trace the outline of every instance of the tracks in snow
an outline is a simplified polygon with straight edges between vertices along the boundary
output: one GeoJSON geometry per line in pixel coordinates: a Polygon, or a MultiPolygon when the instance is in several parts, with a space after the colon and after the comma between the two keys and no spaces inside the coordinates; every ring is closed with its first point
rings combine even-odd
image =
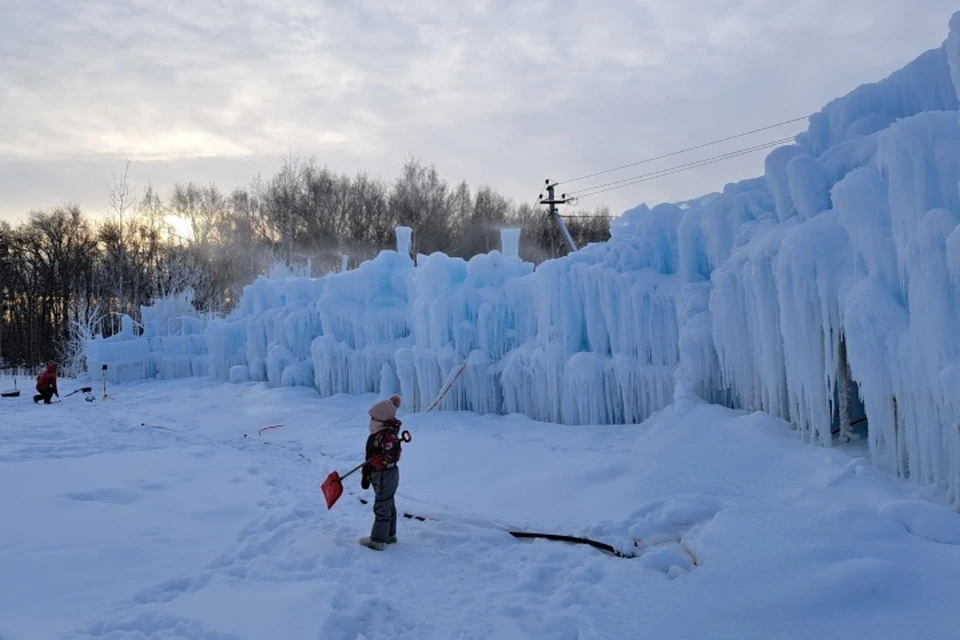
{"type": "MultiPolygon", "coordinates": [[[[250,588],[267,593],[276,588],[307,594],[318,589],[330,591],[329,606],[300,611],[297,618],[325,638],[449,637],[452,632],[468,637],[492,637],[517,627],[532,635],[565,637],[567,629],[590,630],[594,613],[588,613],[577,603],[609,597],[611,587],[619,592],[610,607],[626,609],[637,579],[636,571],[620,572],[603,556],[577,547],[543,540],[544,534],[528,539],[492,524],[445,514],[411,515],[401,527],[399,544],[379,554],[360,547],[355,540],[369,528],[372,515],[355,491],[347,490],[356,500],[342,500],[331,515],[324,506],[318,483],[330,469],[320,459],[348,463],[322,454],[309,459],[301,448],[250,437],[214,438],[189,428],[153,428],[145,421],[132,428],[115,419],[96,437],[84,443],[84,452],[172,447],[230,447],[255,458],[246,471],[269,487],[269,497],[259,503],[262,513],[242,528],[206,566],[194,573],[162,580],[109,607],[96,621],[69,637],[82,640],[139,635],[145,638],[229,639],[249,636],[194,614],[198,601],[219,600],[228,608],[250,588]],[[462,621],[430,618],[426,613],[472,602],[482,609],[470,612],[462,621]],[[543,610],[562,605],[571,611],[558,618],[543,615],[543,610]],[[139,442],[131,443],[131,432],[145,432],[139,442]],[[397,589],[402,589],[404,606],[398,606],[397,589]]],[[[688,529],[678,528],[674,534],[637,540],[627,554],[608,544],[608,553],[635,556],[648,573],[677,577],[699,565],[694,552],[683,553],[688,529]]],[[[264,605],[266,617],[277,607],[264,605]]]]}

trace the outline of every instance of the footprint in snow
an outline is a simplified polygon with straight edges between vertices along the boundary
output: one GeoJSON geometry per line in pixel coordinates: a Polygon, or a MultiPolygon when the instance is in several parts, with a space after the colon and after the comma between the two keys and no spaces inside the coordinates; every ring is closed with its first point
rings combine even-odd
{"type": "Polygon", "coordinates": [[[355,554],[344,553],[344,550],[340,548],[335,548],[324,556],[322,561],[327,568],[334,569],[345,569],[351,566],[355,561],[355,554]]]}
{"type": "Polygon", "coordinates": [[[521,605],[513,604],[507,604],[500,607],[502,615],[520,621],[529,621],[538,622],[542,619],[542,615],[535,609],[521,605]]]}
{"type": "Polygon", "coordinates": [[[373,640],[422,637],[422,635],[414,633],[414,625],[401,610],[391,605],[391,603],[381,598],[366,598],[361,600],[358,606],[352,606],[354,598],[334,604],[334,612],[326,621],[318,637],[327,640],[355,640],[360,637],[373,640]]]}
{"type": "Polygon", "coordinates": [[[140,494],[132,491],[117,489],[106,489],[68,493],[61,496],[65,499],[80,502],[96,502],[108,504],[123,505],[131,504],[140,498],[140,494]]]}
{"type": "Polygon", "coordinates": [[[142,590],[133,596],[132,600],[140,604],[152,604],[169,602],[184,594],[198,591],[210,583],[210,578],[207,574],[199,577],[183,577],[167,581],[155,586],[142,590]]]}
{"type": "Polygon", "coordinates": [[[623,465],[617,465],[587,472],[581,474],[575,479],[577,486],[608,484],[620,479],[626,475],[628,471],[627,467],[623,465]]]}
{"type": "Polygon", "coordinates": [[[528,592],[544,595],[555,592],[559,583],[563,581],[565,574],[565,569],[559,566],[538,566],[528,572],[524,579],[518,584],[518,589],[528,592]]]}
{"type": "Polygon", "coordinates": [[[73,636],[79,640],[126,638],[138,638],[144,640],[165,640],[171,638],[177,638],[181,640],[240,640],[240,636],[212,631],[202,622],[155,611],[149,611],[124,619],[107,619],[93,624],[89,629],[73,636]]]}
{"type": "Polygon", "coordinates": [[[599,583],[604,578],[606,574],[603,570],[596,565],[588,565],[571,573],[571,577],[576,581],[594,585],[599,583]]]}

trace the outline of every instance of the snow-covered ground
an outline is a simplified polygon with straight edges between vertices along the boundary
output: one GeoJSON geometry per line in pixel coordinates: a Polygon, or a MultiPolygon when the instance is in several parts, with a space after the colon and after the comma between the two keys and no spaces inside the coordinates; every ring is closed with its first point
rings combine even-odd
{"type": "Polygon", "coordinates": [[[858,457],[861,451],[805,447],[785,423],[762,414],[740,413],[710,405],[667,409],[642,425],[561,427],[527,419],[458,413],[400,414],[414,437],[402,459],[399,509],[432,519],[401,519],[398,544],[379,554],[356,544],[373,520],[356,475],[346,480],[347,493],[328,511],[318,486],[334,468],[344,473],[361,459],[371,395],[319,398],[315,390],[193,380],[126,384],[110,389],[113,400],[84,403],[82,393],[39,408],[25,396],[0,402],[0,636],[4,640],[60,638],[321,638],[325,640],[395,638],[952,638],[960,626],[955,590],[960,569],[960,515],[926,500],[920,489],[884,474],[858,457]],[[513,539],[506,528],[588,536],[637,556],[626,560],[583,545],[513,539]]]}

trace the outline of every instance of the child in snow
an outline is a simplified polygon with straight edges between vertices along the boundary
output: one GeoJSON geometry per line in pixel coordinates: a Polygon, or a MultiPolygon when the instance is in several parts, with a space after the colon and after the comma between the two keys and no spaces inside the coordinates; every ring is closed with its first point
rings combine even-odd
{"type": "Polygon", "coordinates": [[[37,379],[36,388],[38,395],[34,395],[33,399],[34,403],[38,403],[42,399],[45,404],[51,404],[51,399],[54,394],[59,398],[57,383],[56,366],[50,363],[45,370],[41,372],[37,379]]]}
{"type": "Polygon", "coordinates": [[[361,486],[365,489],[372,485],[375,492],[375,500],[373,508],[375,519],[370,536],[361,538],[359,543],[375,550],[384,550],[387,544],[396,543],[397,517],[394,498],[399,482],[399,471],[398,464],[401,454],[400,421],[396,419],[396,413],[401,404],[401,397],[395,393],[388,399],[376,403],[368,411],[370,419],[365,459],[370,460],[362,469],[361,486]]]}

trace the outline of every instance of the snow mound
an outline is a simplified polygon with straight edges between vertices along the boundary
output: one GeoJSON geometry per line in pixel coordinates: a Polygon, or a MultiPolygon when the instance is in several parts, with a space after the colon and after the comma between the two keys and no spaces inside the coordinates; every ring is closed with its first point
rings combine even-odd
{"type": "Polygon", "coordinates": [[[251,381],[250,371],[248,366],[243,365],[237,365],[230,369],[229,379],[231,383],[236,383],[234,384],[249,382],[251,381]]]}
{"type": "Polygon", "coordinates": [[[954,545],[960,545],[960,514],[927,501],[919,500],[898,500],[888,502],[882,505],[879,510],[880,515],[891,518],[904,525],[910,533],[933,542],[954,545]]]}
{"type": "MultiPolygon", "coordinates": [[[[604,521],[585,528],[582,533],[585,537],[606,541],[618,551],[627,555],[636,554],[639,550],[655,546],[658,554],[665,553],[669,559],[679,545],[683,558],[690,559],[690,551],[681,549],[686,536],[706,524],[728,505],[724,501],[696,494],[684,494],[658,499],[647,503],[631,513],[623,520],[618,522],[604,521]]],[[[650,558],[649,562],[658,562],[650,558]]]]}

